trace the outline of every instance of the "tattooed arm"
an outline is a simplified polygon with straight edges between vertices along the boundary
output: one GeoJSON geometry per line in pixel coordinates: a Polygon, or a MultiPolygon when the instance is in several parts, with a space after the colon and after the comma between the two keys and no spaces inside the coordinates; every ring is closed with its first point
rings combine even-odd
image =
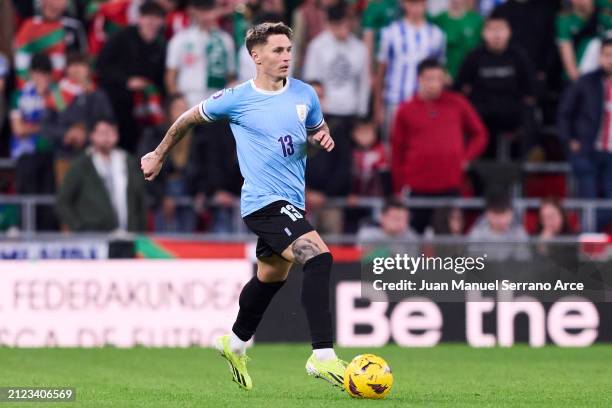
{"type": "Polygon", "coordinates": [[[326,150],[328,153],[333,149],[335,145],[334,141],[331,136],[329,128],[327,124],[323,123],[324,124],[317,129],[308,133],[308,140],[310,144],[326,150]]]}
{"type": "Polygon", "coordinates": [[[163,139],[154,151],[148,153],[141,158],[141,166],[144,176],[147,181],[152,181],[159,173],[165,159],[170,151],[183,137],[194,126],[206,122],[202,117],[199,111],[199,106],[197,105],[184,112],[171,126],[163,139]]]}

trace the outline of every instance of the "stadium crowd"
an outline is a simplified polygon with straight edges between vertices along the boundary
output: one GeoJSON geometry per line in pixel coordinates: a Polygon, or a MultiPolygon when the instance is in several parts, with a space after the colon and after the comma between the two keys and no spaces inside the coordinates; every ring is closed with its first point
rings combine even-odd
{"type": "MultiPolygon", "coordinates": [[[[559,205],[563,198],[612,198],[612,37],[606,37],[612,26],[612,0],[203,0],[0,0],[0,157],[12,158],[15,171],[0,173],[0,194],[57,194],[56,207],[39,206],[35,227],[41,231],[71,231],[232,232],[241,183],[233,137],[227,123],[219,122],[197,127],[174,148],[157,181],[145,184],[138,165],[139,157],[156,146],[169,126],[182,112],[222,89],[252,78],[256,69],[243,43],[248,27],[264,21],[282,21],[292,26],[294,38],[292,75],[311,84],[317,92],[337,147],[330,155],[321,153],[309,159],[307,173],[307,205],[312,222],[324,233],[376,234],[370,225],[363,225],[373,212],[358,206],[361,198],[375,197],[387,199],[380,221],[379,232],[408,239],[424,233],[471,236],[485,241],[502,236],[514,241],[535,233],[547,238],[580,232],[579,218],[559,205]],[[411,197],[429,198],[488,197],[485,211],[480,215],[452,207],[408,210],[402,201],[411,197]],[[518,171],[524,163],[568,162],[572,174],[525,175],[518,171]],[[544,197],[540,210],[521,218],[513,211],[512,197],[544,197]],[[327,205],[334,198],[346,199],[343,207],[327,205]],[[567,188],[570,175],[574,189],[567,188]],[[184,206],[183,197],[193,198],[184,206]]],[[[8,230],[21,224],[16,206],[0,203],[0,230],[8,230]]],[[[599,214],[597,229],[604,230],[608,225],[606,214],[599,214]]]]}

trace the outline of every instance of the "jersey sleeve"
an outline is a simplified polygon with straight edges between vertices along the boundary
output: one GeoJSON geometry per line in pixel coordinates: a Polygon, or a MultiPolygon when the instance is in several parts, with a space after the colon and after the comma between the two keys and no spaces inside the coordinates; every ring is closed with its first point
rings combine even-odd
{"type": "Polygon", "coordinates": [[[305,123],[306,129],[308,131],[312,131],[317,129],[323,125],[324,121],[318,96],[313,88],[309,87],[310,96],[311,100],[305,123]]]}
{"type": "Polygon", "coordinates": [[[232,114],[236,99],[233,89],[229,88],[230,89],[224,89],[217,92],[199,104],[199,111],[203,119],[210,123],[224,118],[232,119],[232,114]]]}

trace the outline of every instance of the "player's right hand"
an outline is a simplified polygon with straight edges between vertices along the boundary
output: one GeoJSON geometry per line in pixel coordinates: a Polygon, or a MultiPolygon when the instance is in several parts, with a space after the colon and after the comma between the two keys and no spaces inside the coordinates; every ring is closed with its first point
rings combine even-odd
{"type": "Polygon", "coordinates": [[[334,141],[326,129],[322,129],[312,136],[313,141],[322,148],[328,152],[329,152],[333,149],[335,145],[334,141]]]}
{"type": "Polygon", "coordinates": [[[141,168],[143,172],[145,180],[152,181],[159,173],[161,169],[163,162],[162,158],[154,151],[153,151],[144,155],[141,159],[141,168]]]}

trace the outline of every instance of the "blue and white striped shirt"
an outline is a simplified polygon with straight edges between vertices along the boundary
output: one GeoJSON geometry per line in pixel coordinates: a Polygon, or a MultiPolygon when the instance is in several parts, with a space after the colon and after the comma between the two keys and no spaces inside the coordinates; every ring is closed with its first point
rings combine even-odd
{"type": "Polygon", "coordinates": [[[444,63],[446,39],[444,34],[436,25],[425,23],[419,26],[415,26],[402,19],[395,22],[383,30],[381,36],[381,41],[377,60],[381,63],[385,63],[387,67],[385,76],[383,97],[386,104],[398,104],[412,98],[417,88],[417,65],[426,58],[435,58],[444,63]]]}

